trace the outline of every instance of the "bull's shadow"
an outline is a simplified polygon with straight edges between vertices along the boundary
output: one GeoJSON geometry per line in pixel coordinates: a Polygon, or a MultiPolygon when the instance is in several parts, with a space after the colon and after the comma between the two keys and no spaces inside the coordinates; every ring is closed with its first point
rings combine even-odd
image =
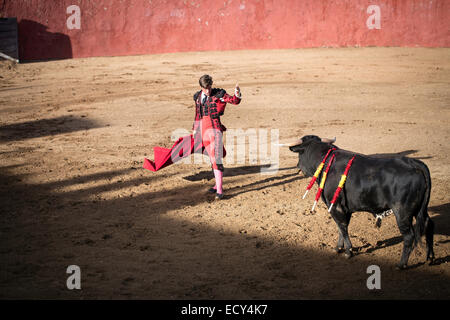
{"type": "MultiPolygon", "coordinates": [[[[441,205],[428,207],[428,212],[435,224],[435,235],[438,234],[448,236],[450,235],[450,203],[446,203],[441,205]]],[[[362,254],[371,253],[377,250],[386,248],[403,242],[402,236],[399,236],[388,239],[382,240],[377,242],[375,246],[370,247],[366,250],[362,251],[366,246],[355,248],[356,254],[362,254]]],[[[439,265],[450,261],[450,255],[445,257],[438,257],[434,260],[433,265],[439,265]]],[[[420,263],[413,265],[408,266],[408,269],[413,269],[421,266],[425,264],[425,262],[420,262],[420,263]]],[[[446,240],[436,241],[436,238],[434,244],[447,244],[450,240],[446,240]]],[[[424,241],[424,238],[421,239],[424,241]]]]}
{"type": "MultiPolygon", "coordinates": [[[[432,220],[434,221],[435,225],[435,234],[439,234],[449,236],[450,234],[450,203],[446,203],[441,205],[435,206],[430,206],[428,209],[429,214],[432,215],[432,220]]],[[[449,242],[450,240],[448,240],[443,243],[449,242]]]]}
{"type": "MultiPolygon", "coordinates": [[[[412,154],[416,153],[420,150],[406,150],[401,152],[395,153],[380,153],[367,155],[374,158],[399,158],[411,155],[412,154]]],[[[427,157],[409,157],[411,158],[421,160],[426,159],[430,159],[433,157],[429,156],[425,156],[427,157]]]]}
{"type": "MultiPolygon", "coordinates": [[[[402,236],[393,237],[393,238],[377,241],[376,246],[372,246],[365,251],[360,253],[371,253],[377,250],[386,248],[392,246],[396,245],[403,242],[403,238],[402,236]]],[[[355,249],[358,252],[367,246],[362,246],[364,247],[359,247],[355,249]]]]}

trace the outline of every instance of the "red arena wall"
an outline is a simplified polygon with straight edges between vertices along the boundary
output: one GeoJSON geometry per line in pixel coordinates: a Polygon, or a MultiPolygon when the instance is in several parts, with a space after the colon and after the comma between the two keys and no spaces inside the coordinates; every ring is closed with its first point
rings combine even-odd
{"type": "Polygon", "coordinates": [[[397,46],[450,47],[450,1],[446,0],[270,0],[223,0],[219,1],[201,0],[57,0],[0,0],[0,17],[17,17],[19,25],[19,56],[21,60],[29,60],[78,57],[128,55],[190,51],[321,47],[360,46],[397,46]]]}

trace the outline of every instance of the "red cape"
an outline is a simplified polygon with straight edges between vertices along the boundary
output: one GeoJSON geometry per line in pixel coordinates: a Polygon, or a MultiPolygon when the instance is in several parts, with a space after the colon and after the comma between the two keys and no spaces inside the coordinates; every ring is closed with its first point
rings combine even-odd
{"type": "MultiPolygon", "coordinates": [[[[200,139],[196,144],[193,135],[190,135],[179,138],[170,149],[159,147],[154,147],[154,162],[146,158],[144,160],[143,168],[147,169],[151,171],[157,171],[174,163],[194,153],[204,153],[205,148],[200,139]]],[[[225,147],[223,147],[223,157],[227,156],[226,155],[225,147]]]]}

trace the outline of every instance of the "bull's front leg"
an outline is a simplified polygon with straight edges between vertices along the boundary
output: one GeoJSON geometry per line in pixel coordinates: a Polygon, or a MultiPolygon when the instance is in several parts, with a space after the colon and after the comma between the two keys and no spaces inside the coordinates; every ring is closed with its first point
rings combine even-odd
{"type": "Polygon", "coordinates": [[[352,243],[351,242],[348,233],[348,224],[341,227],[341,229],[343,234],[345,251],[345,257],[347,258],[351,258],[353,255],[352,243]]]}
{"type": "Polygon", "coordinates": [[[340,228],[338,228],[339,234],[339,236],[337,244],[335,248],[336,253],[341,254],[344,249],[344,238],[341,231],[340,232],[340,228]]]}
{"type": "Polygon", "coordinates": [[[348,227],[351,217],[351,213],[345,213],[338,207],[332,209],[331,214],[338,227],[339,237],[335,251],[338,253],[340,253],[344,247],[345,251],[345,257],[350,259],[353,255],[352,248],[352,244],[349,237],[348,231],[348,227]]]}

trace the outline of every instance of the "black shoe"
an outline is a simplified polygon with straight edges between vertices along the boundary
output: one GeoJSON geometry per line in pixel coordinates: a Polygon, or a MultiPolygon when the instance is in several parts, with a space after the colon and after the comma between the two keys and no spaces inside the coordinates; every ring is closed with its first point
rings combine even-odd
{"type": "Polygon", "coordinates": [[[210,193],[215,193],[218,191],[214,188],[212,187],[207,191],[210,193]]]}
{"type": "Polygon", "coordinates": [[[223,194],[221,194],[217,193],[215,197],[216,200],[220,200],[223,199],[223,194]]]}

